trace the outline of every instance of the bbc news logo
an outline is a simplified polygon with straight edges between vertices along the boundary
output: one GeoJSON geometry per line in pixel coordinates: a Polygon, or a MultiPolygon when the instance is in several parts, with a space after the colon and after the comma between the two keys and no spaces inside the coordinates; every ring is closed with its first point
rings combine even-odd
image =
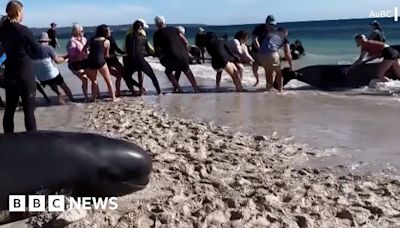
{"type": "Polygon", "coordinates": [[[102,198],[88,197],[79,197],[75,198],[71,197],[66,198],[65,196],[61,195],[51,195],[47,196],[47,201],[45,195],[31,195],[27,196],[23,195],[9,195],[9,211],[12,212],[63,212],[67,209],[84,209],[89,210],[93,208],[97,210],[105,210],[107,209],[114,210],[118,209],[117,197],[102,198]]]}
{"type": "Polygon", "coordinates": [[[395,22],[398,22],[399,20],[398,7],[394,7],[394,9],[384,10],[380,10],[376,11],[372,10],[370,12],[370,18],[393,18],[395,22]]]}

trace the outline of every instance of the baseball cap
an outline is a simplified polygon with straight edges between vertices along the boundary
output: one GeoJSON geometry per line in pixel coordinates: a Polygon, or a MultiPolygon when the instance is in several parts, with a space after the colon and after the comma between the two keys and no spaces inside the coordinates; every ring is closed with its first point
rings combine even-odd
{"type": "Polygon", "coordinates": [[[166,24],[166,21],[164,17],[162,16],[156,16],[155,19],[155,24],[158,25],[162,24],[166,24]]]}
{"type": "Polygon", "coordinates": [[[143,23],[143,27],[144,29],[148,29],[149,27],[149,26],[144,19],[141,18],[137,20],[143,23]]]}
{"type": "Polygon", "coordinates": [[[371,22],[370,25],[379,26],[380,25],[378,21],[375,20],[371,22]]]}
{"type": "Polygon", "coordinates": [[[275,25],[277,25],[277,23],[273,15],[268,15],[268,17],[266,19],[266,24],[275,25]]]}

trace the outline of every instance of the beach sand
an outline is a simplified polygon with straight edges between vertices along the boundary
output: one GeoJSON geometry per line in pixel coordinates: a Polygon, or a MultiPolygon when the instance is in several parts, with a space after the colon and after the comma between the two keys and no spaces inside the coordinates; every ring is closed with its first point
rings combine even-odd
{"type": "MultiPolygon", "coordinates": [[[[66,106],[40,107],[37,112],[38,125],[40,129],[88,131],[128,140],[141,146],[152,155],[154,168],[149,185],[144,190],[119,198],[119,209],[115,211],[91,211],[79,221],[71,223],[68,227],[346,227],[354,226],[371,227],[400,227],[400,181],[385,170],[378,172],[354,173],[350,165],[359,158],[354,155],[351,161],[347,156],[356,154],[350,146],[359,144],[366,148],[374,142],[361,143],[365,140],[371,140],[375,134],[394,134],[392,139],[375,146],[383,152],[394,146],[392,152],[388,152],[382,162],[395,158],[397,153],[395,136],[396,130],[395,115],[398,108],[393,100],[342,98],[310,91],[304,94],[300,91],[290,92],[284,95],[269,93],[255,93],[241,94],[231,93],[232,85],[229,80],[223,80],[223,86],[229,86],[227,93],[189,94],[177,95],[169,94],[162,97],[149,96],[142,98],[125,98],[116,103],[73,104],[66,106]],[[340,148],[339,140],[344,140],[342,149],[345,155],[338,155],[335,162],[324,163],[328,148],[340,148]],[[388,118],[382,126],[372,122],[376,115],[388,118]],[[371,112],[378,105],[386,108],[371,112]],[[374,130],[374,134],[366,134],[374,130]]],[[[201,76],[198,80],[206,90],[211,91],[214,81],[210,80],[210,74],[216,74],[207,66],[193,66],[194,71],[201,76]]],[[[56,215],[44,214],[28,220],[35,227],[42,227],[56,215]]],[[[80,95],[79,82],[63,68],[66,81],[71,85],[74,94],[80,95]]],[[[163,88],[170,90],[166,77],[158,70],[157,75],[163,88]]],[[[22,114],[18,113],[16,120],[18,130],[23,130],[22,114]]],[[[366,160],[371,162],[379,156],[369,152],[366,160]]],[[[187,80],[183,78],[182,82],[186,90],[190,91],[187,80]]],[[[153,91],[152,85],[146,77],[145,86],[153,91]]],[[[28,227],[19,222],[16,227],[28,227]]],[[[157,70],[158,65],[152,61],[152,66],[157,70]]],[[[253,79],[249,77],[248,84],[252,84],[253,79]]],[[[105,88],[101,78],[100,85],[105,88]]]]}

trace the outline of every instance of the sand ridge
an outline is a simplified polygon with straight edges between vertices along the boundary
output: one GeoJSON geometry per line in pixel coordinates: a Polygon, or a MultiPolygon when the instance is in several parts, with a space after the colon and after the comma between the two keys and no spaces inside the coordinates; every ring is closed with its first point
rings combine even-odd
{"type": "MultiPolygon", "coordinates": [[[[157,108],[139,99],[125,98],[118,103],[98,103],[90,105],[85,122],[86,130],[128,140],[141,146],[149,152],[153,159],[153,171],[149,185],[144,190],[119,199],[120,208],[116,211],[90,212],[86,218],[71,224],[68,227],[209,227],[378,227],[400,227],[400,181],[384,175],[359,176],[350,174],[344,175],[341,169],[312,169],[301,167],[303,162],[319,152],[274,135],[268,137],[259,135],[244,134],[223,126],[183,119],[171,118],[157,108]]],[[[50,216],[31,220],[31,224],[42,225],[50,216]]]]}

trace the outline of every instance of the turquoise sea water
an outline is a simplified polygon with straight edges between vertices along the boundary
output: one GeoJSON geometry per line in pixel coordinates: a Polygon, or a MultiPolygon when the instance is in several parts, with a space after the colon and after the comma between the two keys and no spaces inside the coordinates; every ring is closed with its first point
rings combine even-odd
{"type": "MultiPolygon", "coordinates": [[[[328,57],[336,57],[339,59],[347,59],[346,56],[357,56],[359,52],[353,40],[354,33],[364,33],[368,35],[370,32],[369,24],[373,19],[355,19],[351,20],[324,21],[306,22],[301,22],[281,23],[280,26],[289,28],[289,37],[292,42],[297,39],[300,39],[305,47],[308,54],[321,58],[328,57]]],[[[381,19],[380,22],[382,26],[389,44],[400,44],[400,29],[399,31],[400,22],[395,22],[390,19],[381,19]]],[[[213,26],[201,26],[208,31],[214,31],[220,36],[226,34],[232,38],[236,32],[240,30],[246,30],[249,34],[257,24],[250,25],[213,26]]],[[[113,35],[120,46],[122,46],[127,27],[129,26],[120,26],[114,30],[113,35]]],[[[186,29],[186,36],[193,45],[198,26],[190,25],[183,25],[186,29]]],[[[58,52],[65,52],[65,47],[70,34],[64,33],[59,35],[61,46],[58,52]]],[[[148,33],[150,43],[155,30],[154,26],[150,26],[148,33]]],[[[86,30],[88,37],[92,36],[95,29],[91,28],[86,30]]]]}

